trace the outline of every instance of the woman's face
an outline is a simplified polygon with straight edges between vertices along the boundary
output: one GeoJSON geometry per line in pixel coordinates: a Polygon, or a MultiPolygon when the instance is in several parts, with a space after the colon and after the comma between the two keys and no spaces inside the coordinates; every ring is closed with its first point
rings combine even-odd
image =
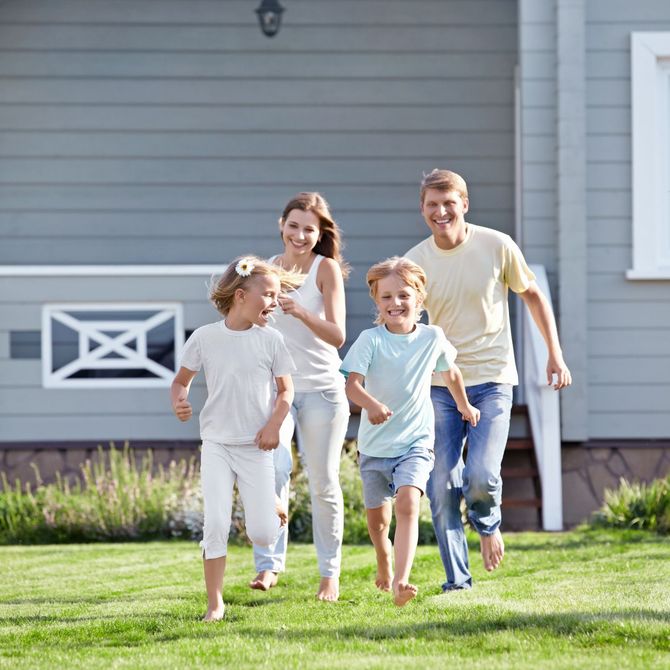
{"type": "Polygon", "coordinates": [[[290,254],[295,255],[307,254],[311,253],[318,241],[320,236],[320,232],[319,219],[313,212],[294,209],[288,213],[284,222],[280,224],[280,228],[282,239],[286,249],[290,254]]]}

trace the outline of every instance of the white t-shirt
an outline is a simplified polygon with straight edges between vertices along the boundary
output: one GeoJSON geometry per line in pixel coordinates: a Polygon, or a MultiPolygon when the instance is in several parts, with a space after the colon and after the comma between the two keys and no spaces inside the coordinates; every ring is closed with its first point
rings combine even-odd
{"type": "Polygon", "coordinates": [[[221,321],[200,327],[194,331],[184,346],[180,365],[194,372],[204,369],[208,396],[199,418],[201,439],[232,445],[253,443],[257,432],[266,424],[272,413],[275,396],[273,378],[290,374],[295,368],[281,334],[273,328],[253,325],[250,329],[242,331],[231,330],[221,321]]]}

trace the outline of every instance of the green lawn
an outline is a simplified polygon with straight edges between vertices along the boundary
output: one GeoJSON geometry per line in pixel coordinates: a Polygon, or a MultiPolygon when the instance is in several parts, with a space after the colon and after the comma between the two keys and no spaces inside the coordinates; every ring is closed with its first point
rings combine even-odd
{"type": "Polygon", "coordinates": [[[206,625],[199,621],[205,601],[198,550],[194,543],[105,544],[17,547],[0,547],[0,667],[7,668],[333,668],[439,668],[443,670],[553,668],[670,668],[670,541],[659,536],[633,532],[562,533],[558,534],[507,534],[507,555],[501,569],[489,576],[483,571],[478,554],[473,553],[475,589],[441,596],[442,567],[435,547],[420,547],[412,576],[420,588],[419,597],[403,609],[394,608],[388,596],[373,589],[373,552],[370,546],[345,546],[341,601],[335,604],[318,603],[313,596],[318,579],[313,546],[293,544],[289,554],[290,570],[271,593],[249,591],[245,583],[253,573],[250,549],[231,547],[225,593],[227,612],[224,622],[206,625]]]}

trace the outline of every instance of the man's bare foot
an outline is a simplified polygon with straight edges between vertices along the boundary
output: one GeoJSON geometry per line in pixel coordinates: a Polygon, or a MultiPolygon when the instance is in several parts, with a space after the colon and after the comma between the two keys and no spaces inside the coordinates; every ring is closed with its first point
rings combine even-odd
{"type": "Polygon", "coordinates": [[[202,621],[207,622],[213,622],[222,620],[224,618],[225,610],[225,606],[222,604],[214,609],[208,610],[202,621]]]}
{"type": "Polygon", "coordinates": [[[490,572],[494,570],[499,566],[503,559],[504,553],[504,542],[500,532],[497,528],[494,533],[490,535],[480,535],[480,546],[485,569],[490,572]]]}
{"type": "Polygon", "coordinates": [[[278,495],[276,498],[276,513],[280,520],[280,526],[285,526],[288,521],[288,511],[282,502],[278,495]]]}
{"type": "Polygon", "coordinates": [[[322,577],[320,582],[319,589],[316,596],[317,600],[333,602],[337,601],[339,597],[339,577],[322,577]]]}
{"type": "Polygon", "coordinates": [[[278,574],[270,570],[261,570],[254,579],[249,582],[250,588],[257,590],[267,591],[277,585],[278,581],[278,574]]]}
{"type": "Polygon", "coordinates": [[[377,572],[375,582],[375,586],[380,590],[386,592],[390,592],[392,588],[393,572],[391,553],[387,553],[385,557],[377,557],[377,572]]]}
{"type": "Polygon", "coordinates": [[[402,607],[405,605],[411,600],[416,597],[418,591],[417,587],[411,584],[394,584],[393,588],[394,600],[395,606],[402,607]]]}

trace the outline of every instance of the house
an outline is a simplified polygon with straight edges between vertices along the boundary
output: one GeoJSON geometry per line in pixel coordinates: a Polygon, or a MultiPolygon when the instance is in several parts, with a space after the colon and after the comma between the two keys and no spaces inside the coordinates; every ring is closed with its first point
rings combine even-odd
{"type": "Polygon", "coordinates": [[[112,440],[157,446],[173,454],[192,453],[197,423],[179,424],[171,416],[166,387],[184,334],[217,317],[206,299],[206,279],[238,253],[273,254],[278,248],[277,218],[286,199],[301,189],[324,193],[345,233],[346,255],[354,271],[348,287],[348,341],[371,322],[372,306],[364,285],[364,271],[372,262],[404,251],[428,234],[418,212],[418,185],[422,171],[445,166],[466,176],[471,192],[470,220],[514,235],[530,261],[546,268],[574,385],[561,394],[562,519],[570,526],[599,505],[603,487],[616,485],[619,476],[649,479],[670,471],[670,3],[659,0],[287,0],[278,35],[268,38],[259,29],[253,0],[6,0],[0,7],[0,465],[11,476],[29,476],[31,459],[45,469],[74,468],[93,446],[112,440]]]}

